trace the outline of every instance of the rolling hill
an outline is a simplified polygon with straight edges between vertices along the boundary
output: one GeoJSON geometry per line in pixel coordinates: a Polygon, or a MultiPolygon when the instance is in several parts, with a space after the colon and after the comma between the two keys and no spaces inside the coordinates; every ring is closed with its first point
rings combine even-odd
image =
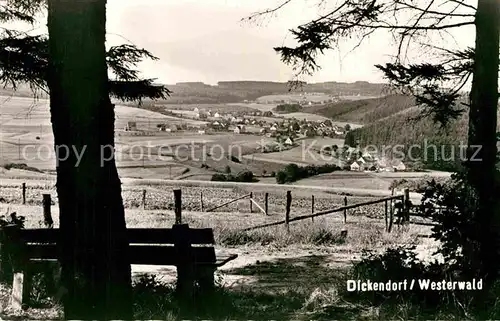
{"type": "Polygon", "coordinates": [[[448,170],[455,170],[460,162],[461,151],[459,146],[467,144],[468,124],[468,115],[466,111],[459,119],[454,121],[445,129],[441,129],[439,124],[434,123],[432,119],[426,118],[416,120],[415,117],[419,115],[421,111],[421,107],[411,107],[392,115],[367,124],[361,128],[354,129],[347,134],[345,141],[346,144],[353,146],[358,142],[361,147],[365,147],[371,145],[380,150],[387,150],[390,155],[389,149],[398,148],[404,152],[408,161],[418,163],[429,169],[448,170]],[[410,151],[410,146],[421,146],[412,148],[410,151]],[[407,156],[410,155],[412,159],[407,156]]]}
{"type": "Polygon", "coordinates": [[[389,95],[383,97],[358,100],[336,102],[322,105],[312,106],[304,109],[304,112],[312,113],[327,117],[338,121],[347,122],[351,122],[361,124],[368,124],[375,121],[392,115],[412,107],[415,106],[415,101],[412,97],[401,95],[389,95]]]}
{"type": "Polygon", "coordinates": [[[169,99],[158,103],[173,103],[177,104],[182,103],[235,103],[247,100],[251,101],[266,95],[286,94],[290,92],[321,92],[327,94],[343,96],[357,95],[366,96],[379,96],[383,91],[386,85],[385,84],[371,83],[360,81],[352,83],[334,82],[310,83],[304,83],[301,89],[291,90],[287,82],[256,81],[221,81],[214,85],[210,85],[199,82],[187,82],[172,84],[167,86],[173,93],[169,99]]]}

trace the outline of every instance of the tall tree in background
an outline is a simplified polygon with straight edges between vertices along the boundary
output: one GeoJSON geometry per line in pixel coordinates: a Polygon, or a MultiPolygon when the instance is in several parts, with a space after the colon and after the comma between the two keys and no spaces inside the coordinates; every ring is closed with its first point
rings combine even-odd
{"type": "MultiPolygon", "coordinates": [[[[138,74],[132,67],[143,58],[156,58],[146,51],[130,45],[117,46],[105,51],[106,0],[48,0],[48,22],[49,38],[7,30],[0,42],[0,80],[15,86],[19,83],[28,83],[34,91],[41,90],[50,93],[50,110],[56,150],[65,153],[64,146],[83,154],[79,165],[74,152],[58,155],[57,182],[60,216],[62,280],[66,290],[63,300],[65,319],[132,319],[132,314],[130,265],[127,256],[126,224],[121,194],[121,183],[118,176],[114,155],[114,106],[110,100],[110,95],[125,100],[139,100],[145,97],[154,99],[165,98],[170,93],[164,86],[154,86],[152,79],[139,79],[138,74]],[[108,66],[117,78],[108,80],[108,66]]],[[[38,0],[9,1],[2,7],[4,14],[0,19],[34,22],[33,14],[45,9],[45,2],[38,0]]]]}
{"type": "MultiPolygon", "coordinates": [[[[469,108],[469,159],[476,150],[473,146],[481,146],[479,153],[467,163],[469,182],[477,194],[479,207],[476,215],[477,237],[480,249],[477,253],[482,276],[496,279],[500,264],[500,216],[498,212],[496,174],[496,142],[498,94],[499,40],[500,6],[499,0],[477,0],[477,7],[465,0],[350,0],[324,1],[320,3],[325,6],[332,4],[332,8],[323,15],[290,31],[298,44],[294,47],[283,46],[275,48],[284,62],[293,66],[297,76],[312,74],[320,68],[316,58],[326,50],[338,48],[343,40],[358,38],[359,42],[356,47],[373,34],[380,31],[390,32],[398,44],[394,62],[377,66],[391,83],[405,93],[412,94],[423,108],[422,116],[430,116],[444,126],[464,112],[463,104],[469,108]],[[445,35],[450,31],[475,25],[476,35],[475,47],[454,49],[436,47],[427,36],[445,35]],[[409,64],[405,61],[407,51],[412,49],[420,42],[419,48],[441,53],[442,60],[435,64],[424,62],[409,64]],[[467,105],[462,103],[461,91],[472,76],[472,87],[467,105]]],[[[285,0],[278,6],[255,14],[244,19],[251,21],[276,12],[294,0],[285,0]]]]}

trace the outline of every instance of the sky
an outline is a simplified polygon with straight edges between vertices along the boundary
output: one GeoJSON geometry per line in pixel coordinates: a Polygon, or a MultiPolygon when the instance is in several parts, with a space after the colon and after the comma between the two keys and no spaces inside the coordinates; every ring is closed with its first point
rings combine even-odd
{"type": "MultiPolygon", "coordinates": [[[[240,21],[257,11],[261,11],[279,4],[284,0],[108,0],[107,17],[108,46],[123,43],[132,43],[148,50],[161,60],[141,63],[140,69],[145,77],[157,78],[160,83],[172,84],[177,82],[198,81],[213,85],[219,81],[238,80],[287,81],[292,78],[293,73],[290,67],[281,62],[273,47],[291,43],[292,39],[288,30],[308,21],[316,17],[329,7],[318,7],[318,0],[295,0],[283,8],[275,15],[257,23],[240,21]]],[[[356,81],[383,82],[382,74],[373,65],[391,61],[390,55],[396,53],[389,34],[381,32],[373,36],[354,52],[349,52],[356,42],[347,43],[338,51],[329,51],[318,60],[323,69],[311,76],[304,79],[309,82],[336,81],[352,82],[356,81]]],[[[473,30],[461,28],[457,38],[461,44],[472,45],[474,35],[473,30]]],[[[415,58],[420,58],[420,52],[410,53],[415,58]]],[[[330,0],[326,3],[332,3],[336,0],[330,0]]]]}

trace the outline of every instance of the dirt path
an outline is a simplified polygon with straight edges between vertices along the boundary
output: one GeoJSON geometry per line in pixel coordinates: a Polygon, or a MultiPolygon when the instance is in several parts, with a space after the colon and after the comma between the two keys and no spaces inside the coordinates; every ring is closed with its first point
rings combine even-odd
{"type": "MultiPolygon", "coordinates": [[[[361,258],[361,252],[354,252],[348,245],[328,246],[290,246],[286,248],[278,248],[259,246],[217,249],[217,253],[225,253],[238,254],[238,258],[228,263],[219,269],[222,277],[222,285],[235,290],[249,288],[267,291],[279,290],[284,291],[292,289],[306,289],[310,291],[336,283],[351,266],[361,258]]],[[[133,276],[137,278],[145,274],[154,274],[159,280],[172,284],[176,278],[176,267],[166,266],[132,265],[133,276]]],[[[427,238],[421,240],[416,249],[419,259],[430,260],[438,244],[427,238]]]]}
{"type": "MultiPolygon", "coordinates": [[[[217,253],[225,253],[238,254],[238,258],[228,263],[219,269],[221,273],[223,286],[235,289],[249,287],[267,290],[285,290],[298,287],[316,287],[332,281],[332,276],[338,274],[338,270],[345,270],[355,261],[359,259],[359,253],[351,253],[347,247],[293,247],[279,249],[268,247],[257,247],[218,249],[217,253]]],[[[135,279],[145,274],[153,274],[161,281],[171,283],[175,281],[176,275],[176,267],[166,266],[132,265],[132,272],[135,279]]]]}

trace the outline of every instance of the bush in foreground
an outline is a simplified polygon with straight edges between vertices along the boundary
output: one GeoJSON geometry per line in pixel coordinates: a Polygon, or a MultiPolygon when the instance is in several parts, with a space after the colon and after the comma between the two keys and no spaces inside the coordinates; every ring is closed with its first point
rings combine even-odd
{"type": "Polygon", "coordinates": [[[43,172],[37,168],[26,165],[28,164],[22,163],[8,163],[3,165],[3,166],[6,170],[15,169],[19,169],[28,171],[39,172],[43,172]]]}
{"type": "Polygon", "coordinates": [[[249,183],[258,181],[255,179],[253,172],[249,171],[244,171],[239,173],[237,175],[229,174],[225,174],[219,173],[212,175],[211,181],[236,182],[242,182],[249,183]]]}
{"type": "Polygon", "coordinates": [[[302,179],[322,174],[330,173],[342,169],[338,166],[333,164],[318,165],[310,165],[303,167],[301,167],[295,164],[288,164],[285,168],[281,170],[276,173],[276,182],[279,184],[291,183],[296,181],[302,179]]]}

